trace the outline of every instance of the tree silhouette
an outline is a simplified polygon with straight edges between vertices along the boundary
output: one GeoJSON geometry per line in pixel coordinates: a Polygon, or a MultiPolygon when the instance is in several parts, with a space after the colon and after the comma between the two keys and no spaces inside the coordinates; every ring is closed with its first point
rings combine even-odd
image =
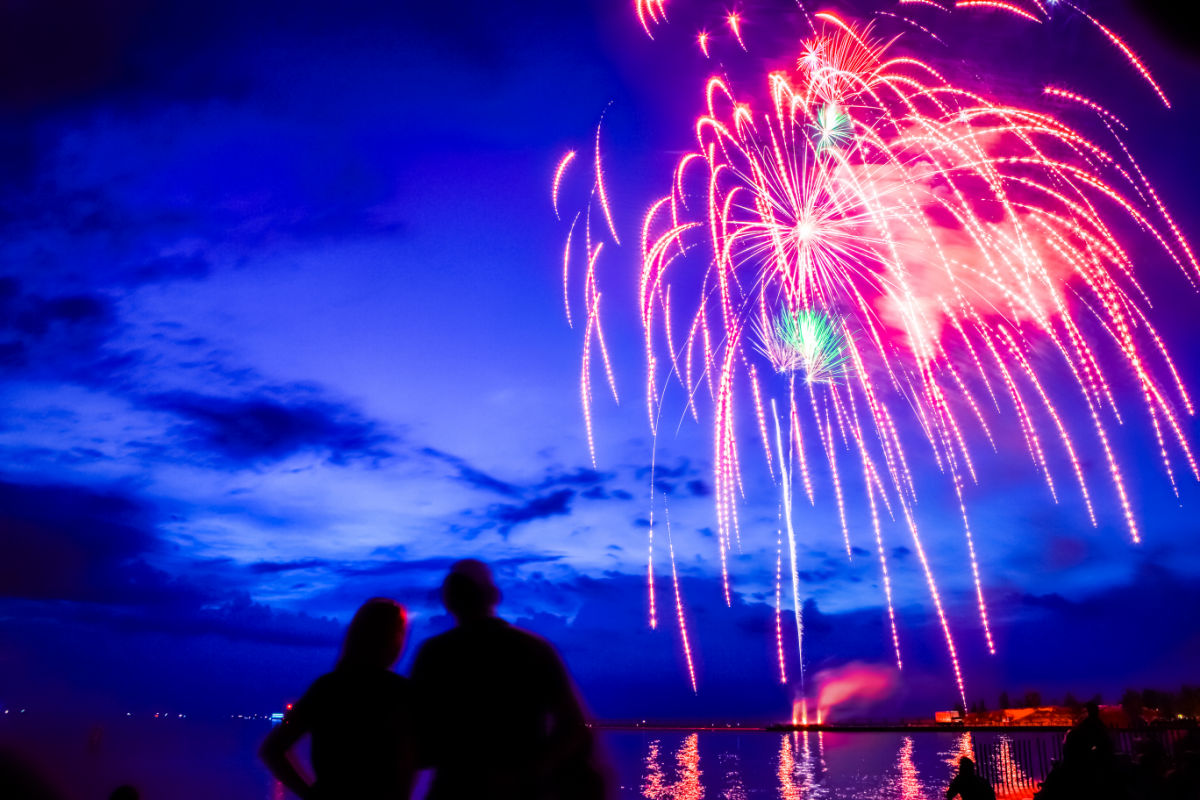
{"type": "Polygon", "coordinates": [[[1120,704],[1128,717],[1131,724],[1139,724],[1142,720],[1143,702],[1141,693],[1133,689],[1128,689],[1122,697],[1120,704]]]}

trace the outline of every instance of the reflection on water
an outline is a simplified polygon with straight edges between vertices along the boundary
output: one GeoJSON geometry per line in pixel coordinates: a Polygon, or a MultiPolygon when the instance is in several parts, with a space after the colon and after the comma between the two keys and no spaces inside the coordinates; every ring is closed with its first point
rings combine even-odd
{"type": "Polygon", "coordinates": [[[1016,788],[1030,784],[1030,779],[1013,755],[1011,737],[1007,735],[1001,735],[998,742],[996,758],[1001,770],[1001,775],[1005,778],[1003,788],[1016,788]]]}
{"type": "Polygon", "coordinates": [[[740,760],[737,753],[721,753],[719,757],[723,767],[724,781],[722,800],[746,800],[747,796],[740,774],[740,760]]]}
{"type": "Polygon", "coordinates": [[[813,734],[807,731],[781,735],[778,776],[779,778],[780,798],[814,798],[828,796],[820,782],[823,769],[823,734],[813,734]],[[815,737],[817,747],[812,746],[815,737]]]}
{"type": "MultiPolygon", "coordinates": [[[[962,755],[974,757],[1003,800],[1028,799],[1054,759],[1061,758],[1061,735],[1034,732],[1005,735],[990,732],[836,733],[797,733],[604,731],[601,736],[619,779],[621,800],[875,800],[941,800],[962,755]]],[[[0,744],[41,753],[58,753],[80,765],[56,776],[69,797],[97,797],[97,787],[110,789],[127,782],[137,786],[143,797],[177,800],[281,800],[289,795],[266,772],[255,755],[266,725],[132,720],[109,724],[101,747],[88,750],[89,730],[69,724],[45,727],[27,723],[0,724],[0,744]]]]}
{"type": "Polygon", "coordinates": [[[899,774],[898,783],[902,800],[924,800],[925,796],[913,758],[914,744],[912,736],[905,736],[902,742],[898,757],[898,770],[899,774]]]}
{"type": "Polygon", "coordinates": [[[667,787],[659,758],[660,743],[658,739],[649,741],[645,763],[646,773],[642,785],[642,797],[654,799],[665,797],[667,787]]]}
{"type": "Polygon", "coordinates": [[[660,760],[660,740],[650,740],[645,761],[646,774],[642,784],[642,796],[651,800],[701,800],[704,796],[704,788],[701,782],[699,743],[699,734],[694,732],[686,737],[675,755],[678,779],[671,784],[667,783],[660,760]]]}
{"type": "Polygon", "coordinates": [[[632,785],[626,784],[622,798],[652,800],[841,800],[941,800],[963,757],[980,758],[1002,767],[1005,774],[993,778],[999,796],[1029,800],[1035,785],[1025,777],[1032,773],[1025,763],[1032,737],[1016,738],[963,733],[831,733],[799,732],[782,734],[702,732],[658,733],[611,734],[620,773],[622,763],[630,765],[632,785]],[[1016,775],[1017,781],[1004,779],[1016,775]]]}
{"type": "Polygon", "coordinates": [[[945,762],[951,769],[957,771],[960,759],[964,757],[975,759],[974,748],[974,744],[971,732],[964,732],[958,736],[955,748],[947,752],[945,762]]]}
{"type": "Polygon", "coordinates": [[[701,800],[704,795],[704,789],[700,782],[701,772],[699,765],[700,758],[698,741],[699,733],[693,733],[686,738],[683,745],[675,755],[680,776],[671,795],[675,800],[701,800]]]}
{"type": "Polygon", "coordinates": [[[801,797],[800,790],[794,779],[796,766],[788,736],[784,735],[781,739],[778,768],[778,775],[780,786],[780,799],[785,800],[797,800],[801,797]]]}

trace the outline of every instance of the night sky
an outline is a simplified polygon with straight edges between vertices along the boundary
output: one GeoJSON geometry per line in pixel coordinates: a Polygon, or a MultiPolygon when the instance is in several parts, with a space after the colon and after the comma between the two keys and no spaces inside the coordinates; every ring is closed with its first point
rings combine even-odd
{"type": "MultiPolygon", "coordinates": [[[[393,595],[411,609],[411,644],[449,625],[436,594],[449,563],[470,555],[491,562],[506,596],[500,614],[552,639],[599,716],[785,718],[794,689],[778,685],[774,656],[775,487],[751,467],[730,609],[721,598],[711,483],[711,436],[705,424],[669,425],[657,443],[658,476],[668,497],[700,684],[692,695],[673,618],[646,628],[645,553],[651,442],[641,393],[643,360],[635,301],[640,215],[668,189],[673,160],[691,145],[705,78],[724,65],[748,96],[762,98],[762,74],[793,57],[804,27],[794,4],[744,3],[747,56],[718,34],[706,63],[692,40],[701,24],[719,33],[721,6],[682,0],[651,43],[626,2],[427,3],[108,0],[2,4],[0,25],[0,706],[230,712],[275,710],[333,662],[343,623],[364,598],[393,595]],[[581,332],[566,325],[561,294],[561,243],[566,231],[549,206],[550,176],[566,148],[588,149],[602,112],[605,161],[616,220],[628,243],[605,254],[606,316],[623,402],[596,393],[597,468],[589,462],[578,389],[581,332]]],[[[1124,376],[1125,425],[1112,427],[1146,541],[1131,545],[1095,448],[1083,448],[1101,522],[1094,530],[1073,494],[1055,504],[1018,443],[995,454],[978,442],[980,483],[967,491],[999,653],[986,655],[953,497],[932,473],[917,511],[962,652],[969,700],[1028,690],[1116,698],[1126,686],[1173,688],[1200,677],[1200,487],[1184,472],[1177,501],[1163,472],[1134,384],[1124,376]]],[[[1169,112],[1099,33],[1064,12],[1042,27],[984,10],[939,20],[943,49],[909,35],[900,41],[967,84],[1016,103],[1039,104],[1046,82],[1094,95],[1131,125],[1127,141],[1183,229],[1199,242],[1200,59],[1173,35],[1183,23],[1129,3],[1082,3],[1136,46],[1175,105],[1169,112]]],[[[854,662],[892,662],[876,562],[865,549],[847,563],[827,475],[817,474],[817,507],[799,505],[810,674],[854,662]]],[[[949,707],[958,697],[922,576],[902,526],[885,528],[897,594],[906,667],[881,715],[949,707]]],[[[1186,384],[1200,389],[1196,292],[1153,245],[1134,235],[1129,246],[1186,384]]],[[[874,547],[861,502],[852,508],[851,534],[859,548],[874,547]]],[[[582,208],[589,188],[583,171],[565,186],[564,208],[582,208]]],[[[827,3],[859,16],[883,3],[827,3]]]]}

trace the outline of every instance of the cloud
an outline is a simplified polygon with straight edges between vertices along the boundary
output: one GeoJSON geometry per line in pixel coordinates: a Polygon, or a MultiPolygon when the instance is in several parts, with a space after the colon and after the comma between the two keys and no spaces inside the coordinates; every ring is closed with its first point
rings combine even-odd
{"type": "Polygon", "coordinates": [[[190,448],[211,453],[227,462],[243,466],[253,466],[279,461],[301,452],[320,453],[333,465],[342,466],[357,460],[377,462],[392,455],[386,446],[394,440],[376,424],[351,407],[309,397],[287,397],[292,391],[266,388],[246,396],[235,398],[181,391],[163,393],[143,398],[144,407],[169,413],[183,421],[174,432],[190,448]]]}
{"type": "Polygon", "coordinates": [[[430,447],[422,447],[419,452],[426,456],[443,462],[453,467],[457,472],[456,478],[470,487],[493,492],[506,496],[515,497],[521,495],[521,488],[497,478],[475,467],[461,457],[430,447]]]}
{"type": "Polygon", "coordinates": [[[111,299],[101,293],[80,292],[47,296],[32,291],[20,281],[10,276],[0,279],[0,370],[26,377],[53,377],[88,384],[94,384],[112,380],[114,374],[130,363],[130,356],[106,349],[106,344],[119,331],[116,310],[111,299]]]}
{"type": "Polygon", "coordinates": [[[543,481],[534,488],[540,490],[557,487],[568,486],[593,487],[600,485],[614,477],[613,473],[604,473],[588,468],[580,468],[570,472],[555,473],[547,476],[543,481]]]}
{"type": "Polygon", "coordinates": [[[487,509],[487,516],[496,523],[497,530],[503,536],[507,536],[514,527],[531,521],[569,514],[571,501],[575,494],[575,490],[564,488],[545,495],[538,496],[520,505],[506,504],[494,504],[487,509]]]}
{"type": "Polygon", "coordinates": [[[134,267],[130,272],[130,278],[137,283],[156,283],[171,280],[198,280],[208,277],[212,270],[212,265],[206,257],[198,254],[177,255],[165,255],[152,258],[134,267]]]}
{"type": "Polygon", "coordinates": [[[48,600],[64,600],[95,603],[130,604],[174,603],[177,595],[195,596],[194,592],[148,564],[145,559],[160,548],[153,530],[154,512],[130,494],[114,490],[101,491],[65,484],[19,484],[0,481],[0,596],[48,600]]]}
{"type": "Polygon", "coordinates": [[[324,559],[310,558],[283,562],[261,561],[251,563],[246,567],[252,574],[265,575],[276,574],[286,572],[301,571],[319,569],[326,569],[332,566],[334,562],[324,559]]]}

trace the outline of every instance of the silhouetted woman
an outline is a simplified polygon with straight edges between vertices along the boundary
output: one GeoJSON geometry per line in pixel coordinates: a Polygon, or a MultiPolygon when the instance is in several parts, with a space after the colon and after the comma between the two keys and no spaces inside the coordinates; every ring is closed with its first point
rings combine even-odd
{"type": "Polygon", "coordinates": [[[406,800],[410,796],[415,769],[412,697],[409,681],[392,671],[405,642],[405,610],[391,599],[377,598],[367,601],[354,616],[348,628],[340,658],[334,670],[318,678],[262,743],[259,755],[277,779],[303,799],[336,800],[340,798],[406,800]],[[311,762],[317,778],[312,784],[300,773],[292,749],[305,734],[311,734],[311,762]]]}

